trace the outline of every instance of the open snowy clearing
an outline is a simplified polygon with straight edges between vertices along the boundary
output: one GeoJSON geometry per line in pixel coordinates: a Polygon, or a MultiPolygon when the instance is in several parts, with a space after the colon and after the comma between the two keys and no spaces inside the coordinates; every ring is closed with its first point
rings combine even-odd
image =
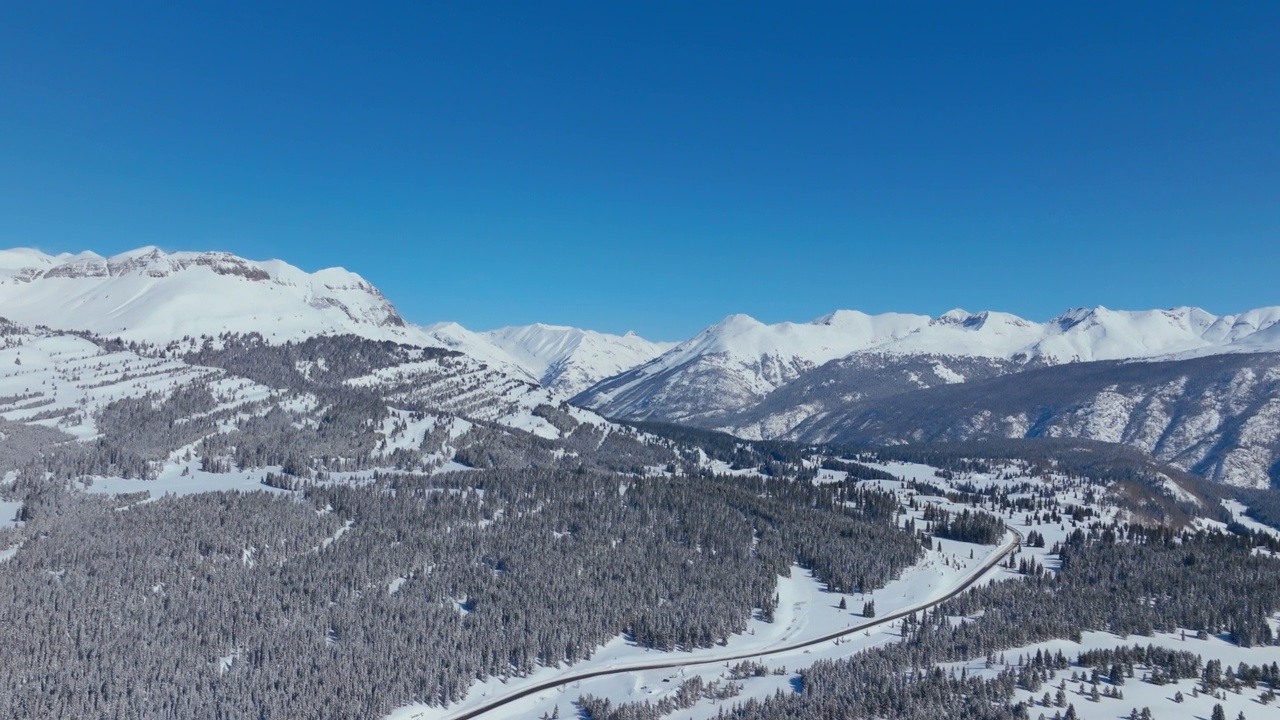
{"type": "Polygon", "coordinates": [[[21,502],[0,500],[0,528],[13,527],[17,524],[16,520],[16,516],[22,505],[21,502]]]}
{"type": "MultiPolygon", "coordinates": [[[[1156,718],[1195,718],[1208,720],[1215,704],[1222,704],[1228,718],[1234,718],[1242,711],[1250,720],[1280,716],[1280,709],[1263,705],[1258,699],[1262,689],[1243,688],[1239,694],[1225,689],[1219,699],[1202,693],[1195,697],[1200,680],[1184,679],[1158,685],[1142,680],[1144,666],[1135,667],[1135,676],[1117,688],[1123,693],[1123,698],[1100,697],[1097,701],[1091,699],[1092,686],[1088,681],[1089,669],[1076,666],[1059,672],[1038,692],[1017,689],[1014,701],[1032,701],[1038,703],[1031,711],[1031,718],[1043,712],[1047,718],[1065,709],[1052,704],[1047,707],[1039,704],[1046,690],[1052,696],[1065,679],[1066,703],[1074,706],[1080,720],[1113,720],[1127,716],[1131,709],[1149,707],[1156,718]],[[1080,672],[1081,680],[1071,681],[1072,672],[1080,672]],[[1180,691],[1184,700],[1179,704],[1174,697],[1180,691]]],[[[1222,637],[1211,636],[1203,640],[1196,639],[1195,631],[1123,637],[1103,632],[1084,632],[1079,643],[1068,640],[1054,640],[1002,651],[1005,663],[988,668],[984,660],[942,665],[944,669],[965,669],[970,676],[994,677],[1002,670],[1011,667],[1016,668],[1020,656],[1032,657],[1039,650],[1055,654],[1060,651],[1072,662],[1084,651],[1148,645],[1197,654],[1203,661],[1218,660],[1226,667],[1236,668],[1241,662],[1250,665],[1267,665],[1280,661],[1280,651],[1274,646],[1243,648],[1222,637]]],[[[1280,630],[1280,615],[1269,620],[1273,630],[1280,630]]],[[[1100,690],[1111,684],[1104,679],[1099,685],[1100,690]]]]}
{"type": "Polygon", "coordinates": [[[198,469],[199,462],[168,464],[156,480],[131,479],[116,477],[98,477],[89,485],[84,488],[87,492],[99,494],[120,494],[147,492],[154,498],[170,494],[185,495],[208,492],[231,491],[264,491],[282,493],[289,492],[262,484],[266,471],[260,470],[226,473],[210,473],[198,469]]]}

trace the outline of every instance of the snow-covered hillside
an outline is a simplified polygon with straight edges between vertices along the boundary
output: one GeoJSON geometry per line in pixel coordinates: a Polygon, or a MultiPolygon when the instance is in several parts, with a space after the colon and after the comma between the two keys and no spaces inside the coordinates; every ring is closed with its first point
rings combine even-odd
{"type": "Polygon", "coordinates": [[[360,276],[336,267],[309,274],[280,260],[254,262],[225,253],[165,252],[151,246],[107,258],[91,253],[48,255],[32,249],[0,250],[0,315],[25,325],[90,331],[103,336],[159,343],[191,336],[257,332],[274,343],[322,334],[350,333],[365,337],[427,344],[415,328],[408,327],[380,292],[360,276]]]}
{"type": "Polygon", "coordinates": [[[547,443],[575,434],[581,455],[597,450],[617,428],[590,411],[565,405],[558,394],[463,354],[440,349],[395,345],[350,336],[319,336],[289,345],[267,343],[253,336],[237,336],[216,344],[195,340],[132,348],[124,343],[44,328],[30,328],[0,321],[0,459],[44,457],[53,445],[59,448],[49,461],[72,474],[136,477],[184,473],[194,467],[257,469],[283,464],[279,458],[292,458],[298,469],[339,466],[345,470],[367,470],[379,467],[430,470],[449,466],[459,450],[474,445],[472,456],[492,465],[557,457],[547,443]]]}
{"type": "Polygon", "coordinates": [[[841,311],[808,323],[781,323],[769,326],[743,314],[732,315],[642,366],[604,381],[576,397],[576,401],[612,416],[638,418],[656,417],[675,421],[697,420],[748,407],[768,393],[828,361],[896,339],[906,337],[928,321],[921,316],[893,314],[873,316],[854,311],[841,311]]]}
{"type": "Polygon", "coordinates": [[[503,349],[492,343],[483,333],[475,332],[455,322],[437,322],[420,328],[431,342],[448,349],[463,353],[488,365],[502,369],[512,375],[531,382],[538,382],[539,375],[525,367],[503,349]]]}

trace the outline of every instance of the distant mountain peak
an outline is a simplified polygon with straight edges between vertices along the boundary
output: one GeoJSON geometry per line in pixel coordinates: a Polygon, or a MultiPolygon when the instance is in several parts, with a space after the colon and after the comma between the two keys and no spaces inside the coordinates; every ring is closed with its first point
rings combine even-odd
{"type": "Polygon", "coordinates": [[[961,308],[955,308],[938,316],[936,320],[942,323],[947,323],[960,324],[972,318],[973,314],[961,308]]]}
{"type": "Polygon", "coordinates": [[[537,323],[532,325],[502,328],[479,334],[546,387],[569,397],[604,379],[645,363],[672,347],[674,343],[657,343],[649,341],[630,331],[622,336],[570,327],[537,323]]]}
{"type": "Polygon", "coordinates": [[[841,309],[822,316],[809,323],[815,325],[834,326],[841,326],[861,322],[865,322],[869,315],[861,311],[841,309]]]}
{"type": "Polygon", "coordinates": [[[749,330],[764,326],[765,324],[750,315],[743,313],[735,313],[727,316],[709,329],[732,330],[749,330]]]}

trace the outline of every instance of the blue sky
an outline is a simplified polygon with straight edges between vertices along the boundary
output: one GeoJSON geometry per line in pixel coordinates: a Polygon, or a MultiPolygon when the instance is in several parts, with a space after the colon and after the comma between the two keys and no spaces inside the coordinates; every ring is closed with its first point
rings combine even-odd
{"type": "Polygon", "coordinates": [[[811,319],[837,308],[938,314],[953,307],[1006,310],[1042,321],[1073,305],[1137,308],[1197,305],[1221,314],[1280,302],[1280,2],[969,3],[527,2],[363,3],[246,3],[7,3],[0,7],[0,245],[108,254],[151,243],[172,250],[222,249],[256,259],[279,257],[309,270],[340,264],[376,283],[411,321],[455,320],[476,329],[541,321],[678,340],[734,311],[769,321],[811,319]]]}

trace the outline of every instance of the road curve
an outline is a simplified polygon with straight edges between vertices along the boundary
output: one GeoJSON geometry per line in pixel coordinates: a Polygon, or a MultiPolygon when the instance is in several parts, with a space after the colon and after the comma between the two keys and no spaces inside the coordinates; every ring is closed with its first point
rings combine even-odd
{"type": "Polygon", "coordinates": [[[447,716],[447,720],[473,720],[516,701],[544,691],[584,680],[643,671],[693,667],[728,662],[761,658],[811,647],[901,619],[907,616],[939,605],[972,587],[989,571],[1020,547],[1024,538],[1021,532],[1011,526],[1006,526],[1014,537],[1003,544],[1001,548],[963,579],[958,585],[941,597],[898,610],[885,616],[818,637],[765,649],[695,659],[658,661],[612,668],[605,668],[566,675],[517,690],[455,715],[447,716]]]}

